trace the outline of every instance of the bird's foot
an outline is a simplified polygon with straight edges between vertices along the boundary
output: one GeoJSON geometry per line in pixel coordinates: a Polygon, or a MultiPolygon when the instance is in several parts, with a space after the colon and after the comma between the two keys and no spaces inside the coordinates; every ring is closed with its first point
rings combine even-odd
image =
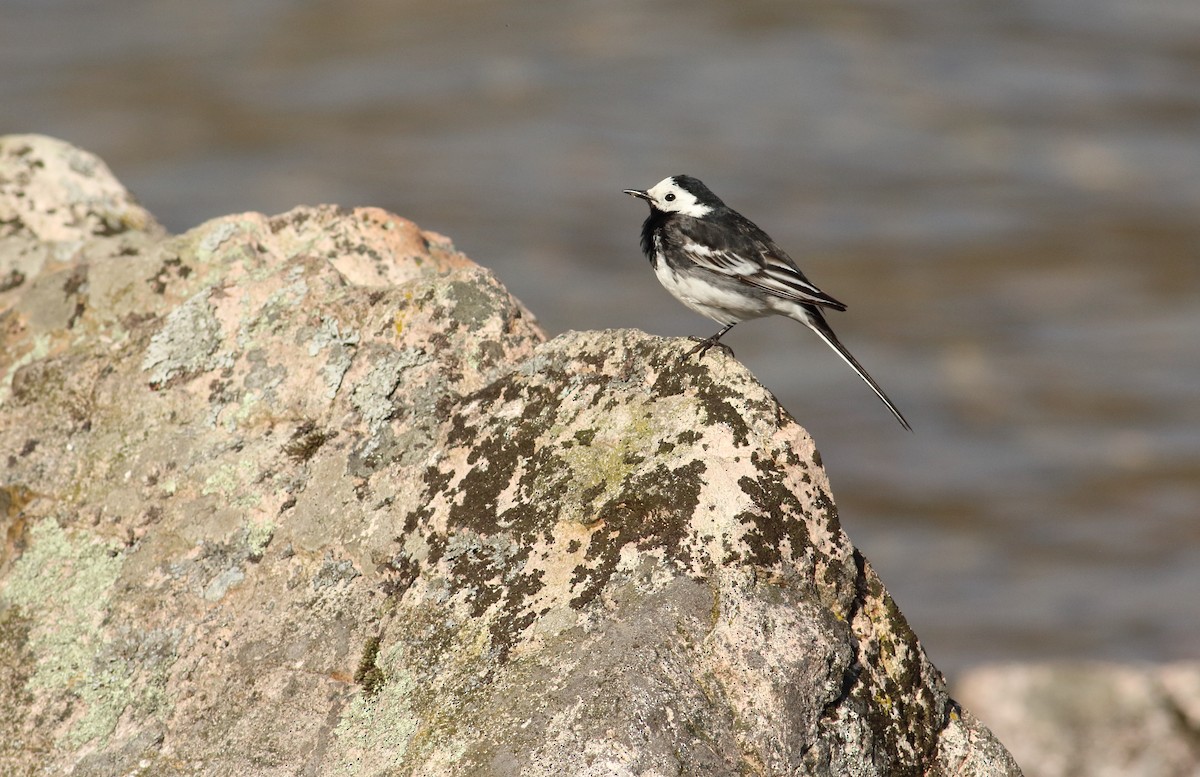
{"type": "Polygon", "coordinates": [[[732,348],[720,341],[720,336],[723,332],[708,338],[689,337],[696,345],[682,356],[680,360],[682,362],[686,361],[693,355],[698,353],[701,360],[709,349],[717,347],[727,352],[730,358],[734,358],[734,352],[732,348]]]}

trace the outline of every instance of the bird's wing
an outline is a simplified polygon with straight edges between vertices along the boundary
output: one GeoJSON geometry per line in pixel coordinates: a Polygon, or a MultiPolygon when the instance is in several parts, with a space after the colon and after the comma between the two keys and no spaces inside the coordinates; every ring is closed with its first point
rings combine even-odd
{"type": "Polygon", "coordinates": [[[731,222],[731,229],[720,229],[702,220],[692,219],[690,224],[681,225],[679,249],[693,264],[711,271],[734,277],[743,282],[785,299],[841,310],[845,310],[846,306],[811,283],[784,252],[759,228],[743,217],[731,222]]]}

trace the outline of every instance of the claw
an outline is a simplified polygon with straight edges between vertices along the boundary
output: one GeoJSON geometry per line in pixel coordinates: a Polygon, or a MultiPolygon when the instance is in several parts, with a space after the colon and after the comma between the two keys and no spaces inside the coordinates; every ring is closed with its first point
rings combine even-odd
{"type": "Polygon", "coordinates": [[[699,358],[702,359],[706,352],[715,346],[726,350],[731,358],[734,356],[733,350],[728,346],[720,342],[720,338],[730,330],[734,326],[736,322],[727,325],[714,335],[706,339],[693,337],[689,338],[698,344],[685,354],[680,361],[685,361],[694,354],[699,353],[699,358]]]}
{"type": "Polygon", "coordinates": [[[701,360],[711,348],[716,347],[726,351],[732,359],[735,353],[731,347],[719,341],[719,334],[708,338],[689,337],[689,339],[698,344],[684,354],[679,361],[686,361],[693,355],[698,353],[701,360]]]}

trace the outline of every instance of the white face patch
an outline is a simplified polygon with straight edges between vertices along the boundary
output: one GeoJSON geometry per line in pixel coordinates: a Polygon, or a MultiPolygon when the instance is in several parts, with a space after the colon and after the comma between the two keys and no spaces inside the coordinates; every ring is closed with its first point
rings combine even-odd
{"type": "Polygon", "coordinates": [[[670,176],[646,191],[653,199],[654,206],[657,210],[665,212],[672,212],[696,218],[702,218],[712,212],[712,208],[699,202],[693,194],[677,184],[670,176]]]}

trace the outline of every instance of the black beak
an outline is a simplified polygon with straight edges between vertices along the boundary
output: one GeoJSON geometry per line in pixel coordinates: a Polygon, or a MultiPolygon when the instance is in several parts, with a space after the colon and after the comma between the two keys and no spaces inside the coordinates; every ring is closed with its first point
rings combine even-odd
{"type": "Polygon", "coordinates": [[[645,190],[625,189],[623,193],[642,199],[649,201],[653,199],[645,190]]]}

